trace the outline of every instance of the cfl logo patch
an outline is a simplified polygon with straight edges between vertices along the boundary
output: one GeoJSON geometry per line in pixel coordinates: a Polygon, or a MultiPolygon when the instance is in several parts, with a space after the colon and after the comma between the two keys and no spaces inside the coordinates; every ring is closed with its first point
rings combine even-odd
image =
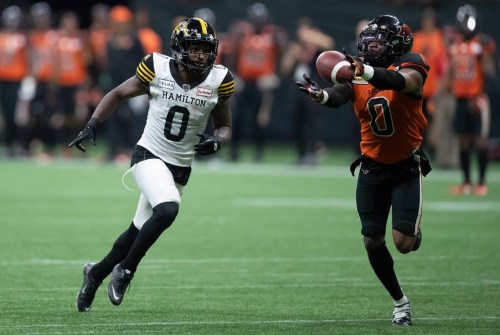
{"type": "Polygon", "coordinates": [[[164,88],[166,89],[173,90],[175,85],[173,81],[168,80],[164,79],[158,79],[158,84],[160,88],[164,88]]]}

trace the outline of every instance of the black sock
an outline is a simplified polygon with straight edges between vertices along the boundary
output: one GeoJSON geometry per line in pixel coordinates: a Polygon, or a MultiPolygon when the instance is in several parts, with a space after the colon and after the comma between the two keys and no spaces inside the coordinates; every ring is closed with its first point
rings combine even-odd
{"type": "Polygon", "coordinates": [[[158,205],[153,209],[153,215],[145,222],[126,257],[121,263],[121,266],[125,269],[135,272],[139,263],[151,246],[152,246],[162,233],[165,230],[172,224],[176,217],[180,206],[174,202],[166,202],[158,205]]]}
{"type": "Polygon", "coordinates": [[[394,300],[400,300],[404,295],[400,287],[393,267],[394,263],[392,257],[389,252],[387,248],[385,242],[383,245],[373,250],[367,250],[369,260],[372,267],[375,273],[381,282],[394,300]]]}
{"type": "Polygon", "coordinates": [[[118,237],[113,246],[110,252],[105,256],[103,260],[92,267],[89,274],[95,281],[100,282],[104,280],[112,271],[115,265],[122,261],[126,256],[135,240],[137,235],[139,231],[132,222],[129,228],[118,237]]]}
{"type": "Polygon", "coordinates": [[[461,151],[460,152],[460,165],[463,173],[464,179],[464,183],[470,183],[470,154],[468,150],[463,150],[461,151]]]}
{"type": "Polygon", "coordinates": [[[488,160],[488,154],[487,150],[483,149],[479,149],[481,150],[478,150],[478,154],[479,174],[479,184],[485,184],[486,166],[487,168],[488,160]]]}

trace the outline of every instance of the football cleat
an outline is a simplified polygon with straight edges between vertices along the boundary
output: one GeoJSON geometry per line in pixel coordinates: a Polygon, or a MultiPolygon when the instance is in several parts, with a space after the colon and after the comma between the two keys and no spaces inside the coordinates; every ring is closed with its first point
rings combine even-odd
{"type": "Polygon", "coordinates": [[[420,228],[421,227],[419,227],[417,232],[415,241],[412,248],[412,251],[417,251],[420,247],[422,240],[422,232],[420,228]]]}
{"type": "Polygon", "coordinates": [[[487,186],[484,184],[477,184],[474,189],[474,194],[477,196],[485,197],[488,193],[488,186],[487,186]]]}
{"type": "Polygon", "coordinates": [[[108,296],[113,305],[120,305],[123,299],[124,293],[125,295],[126,290],[134,276],[134,274],[129,270],[123,269],[118,263],[114,268],[112,272],[112,276],[111,281],[108,286],[108,296]]]}
{"type": "Polygon", "coordinates": [[[450,195],[470,195],[472,191],[472,187],[471,184],[467,183],[463,183],[465,184],[462,184],[452,187],[449,192],[450,195]]]}
{"type": "Polygon", "coordinates": [[[400,305],[397,305],[394,307],[393,318],[392,324],[396,326],[411,326],[412,324],[411,317],[411,313],[410,302],[405,303],[400,305]]]}
{"type": "Polygon", "coordinates": [[[96,263],[86,263],[83,268],[83,283],[81,288],[77,296],[77,307],[78,311],[83,312],[88,312],[91,310],[91,306],[98,288],[103,282],[97,282],[92,279],[89,275],[89,271],[96,263]]]}

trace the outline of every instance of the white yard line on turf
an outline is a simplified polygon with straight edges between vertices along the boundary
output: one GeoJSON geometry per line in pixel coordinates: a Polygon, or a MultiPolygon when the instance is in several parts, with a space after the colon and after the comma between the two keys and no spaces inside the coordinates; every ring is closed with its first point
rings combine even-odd
{"type": "MultiPolygon", "coordinates": [[[[358,319],[333,319],[311,320],[306,319],[296,320],[291,319],[277,320],[230,321],[176,321],[154,322],[120,322],[120,332],[124,332],[124,327],[161,326],[186,325],[243,325],[247,324],[251,325],[270,324],[314,324],[337,323],[366,323],[390,320],[385,318],[360,318],[358,319]]],[[[463,321],[486,320],[498,320],[500,317],[496,316],[492,316],[470,317],[466,316],[448,317],[443,317],[427,317],[413,318],[414,321],[463,321]]],[[[68,324],[58,323],[52,323],[50,324],[32,324],[16,325],[0,326],[0,328],[28,328],[35,327],[48,328],[53,327],[55,328],[68,327],[68,324]]],[[[92,323],[92,327],[109,327],[116,328],[116,323],[92,323]]],[[[71,327],[89,327],[89,323],[72,323],[71,327]]],[[[30,334],[48,334],[50,333],[27,333],[30,334]]],[[[60,334],[67,334],[64,331],[60,334]]],[[[49,334],[55,334],[52,332],[49,334]]]]}

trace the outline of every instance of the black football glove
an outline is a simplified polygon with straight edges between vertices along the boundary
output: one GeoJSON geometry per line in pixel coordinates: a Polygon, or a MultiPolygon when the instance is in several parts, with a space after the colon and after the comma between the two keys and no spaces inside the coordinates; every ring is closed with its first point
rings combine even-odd
{"type": "Polygon", "coordinates": [[[219,137],[210,135],[208,134],[197,134],[200,138],[200,139],[199,143],[194,146],[194,148],[195,152],[199,155],[209,155],[213,154],[220,149],[222,145],[221,140],[219,137]]]}
{"type": "Polygon", "coordinates": [[[96,133],[95,129],[98,125],[99,124],[99,120],[95,118],[91,118],[88,122],[84,128],[78,135],[68,146],[69,147],[76,146],[76,148],[83,152],[86,152],[86,148],[81,144],[86,140],[89,140],[92,144],[96,145],[95,139],[96,137],[96,133]]]}
{"type": "Polygon", "coordinates": [[[324,97],[323,89],[314,81],[306,74],[304,72],[303,77],[306,81],[306,83],[298,82],[296,82],[296,84],[302,92],[303,92],[309,95],[314,101],[318,102],[322,102],[322,101],[324,97]]]}

